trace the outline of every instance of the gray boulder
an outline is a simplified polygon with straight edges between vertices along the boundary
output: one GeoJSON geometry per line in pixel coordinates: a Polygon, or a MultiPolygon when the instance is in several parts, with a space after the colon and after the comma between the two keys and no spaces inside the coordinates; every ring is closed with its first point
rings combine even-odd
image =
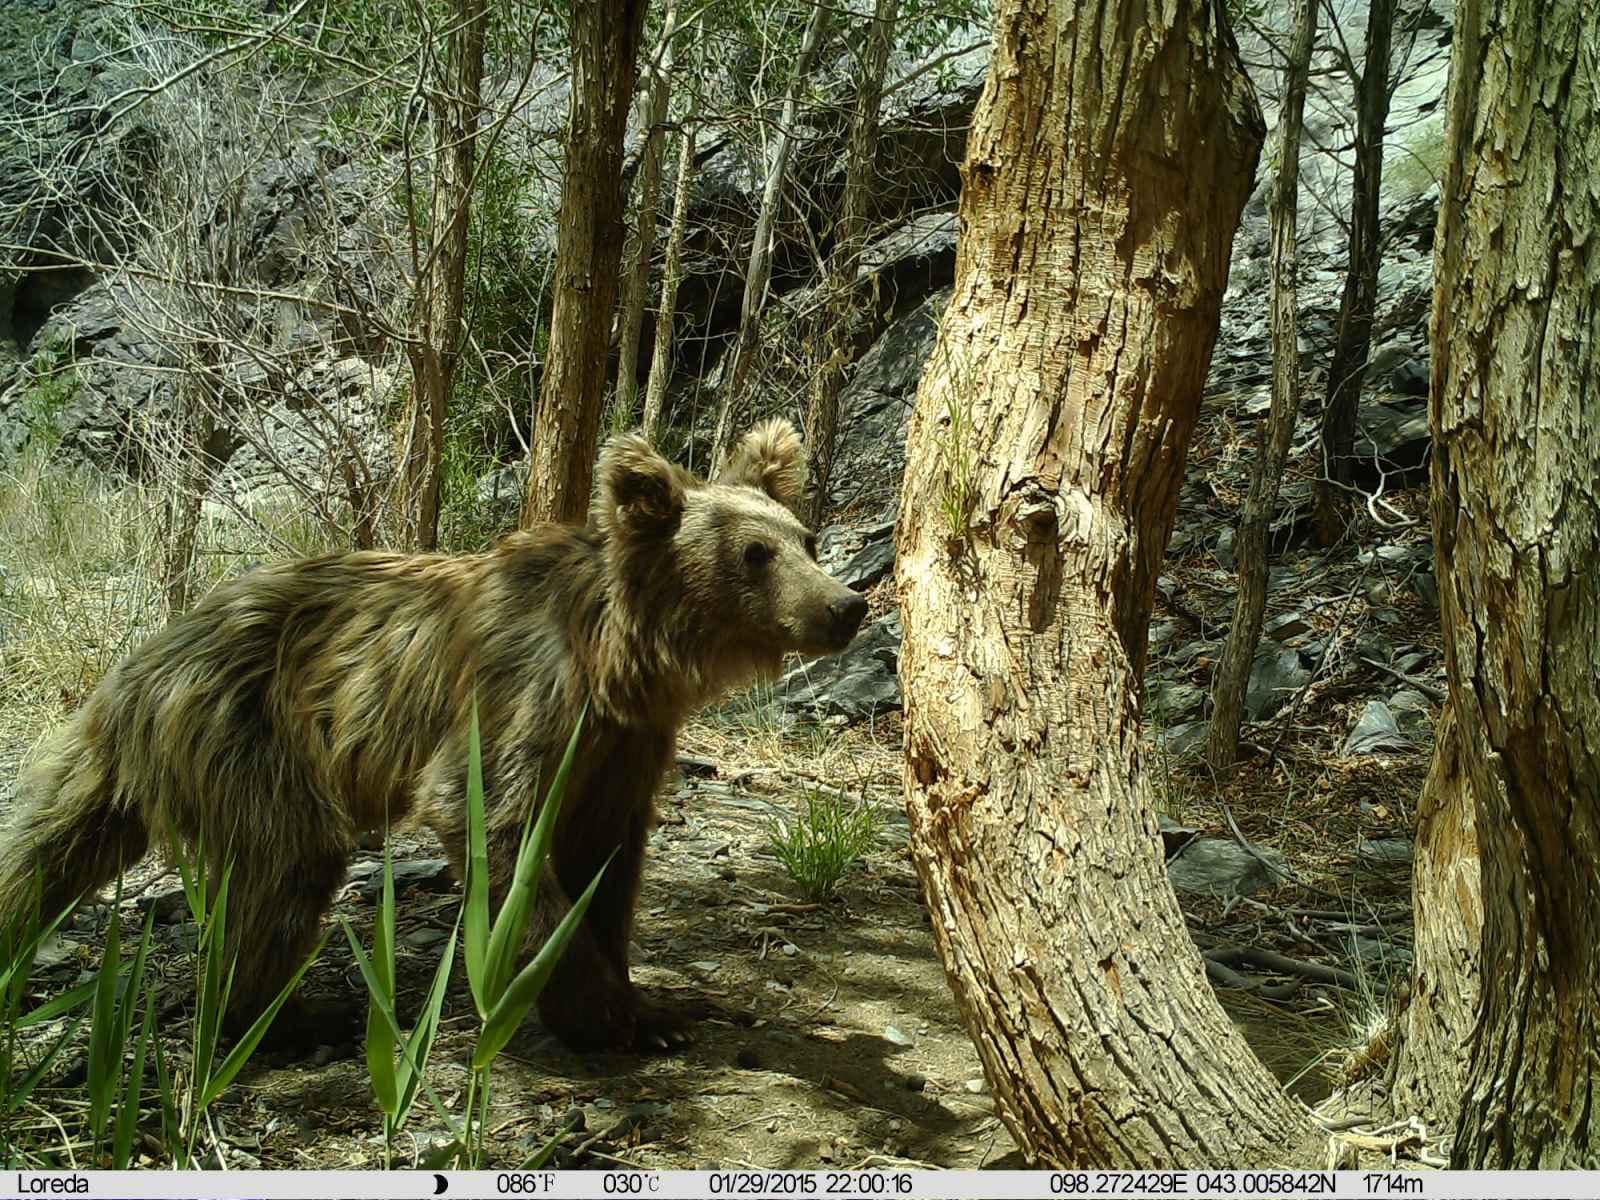
{"type": "Polygon", "coordinates": [[[902,701],[897,673],[899,648],[904,635],[898,613],[890,613],[869,624],[843,653],[803,663],[778,682],[777,699],[798,714],[813,719],[839,716],[851,722],[870,719],[877,714],[900,709],[902,701]]]}

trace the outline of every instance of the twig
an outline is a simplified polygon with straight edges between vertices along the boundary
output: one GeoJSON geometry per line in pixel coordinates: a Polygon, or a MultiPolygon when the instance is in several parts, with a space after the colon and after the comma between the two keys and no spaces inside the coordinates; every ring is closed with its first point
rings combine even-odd
{"type": "Polygon", "coordinates": [[[1358,661],[1405,684],[1438,703],[1444,703],[1447,698],[1447,693],[1433,685],[1380,662],[1363,656],[1358,661]]]}
{"type": "Polygon", "coordinates": [[[1248,961],[1270,970],[1299,976],[1313,981],[1331,984],[1356,992],[1362,991],[1360,982],[1355,975],[1342,969],[1292,958],[1267,949],[1252,947],[1223,947],[1206,952],[1205,957],[1208,963],[1215,962],[1225,967],[1248,961]]]}
{"type": "Polygon", "coordinates": [[[1344,901],[1345,897],[1304,880],[1289,868],[1273,862],[1265,856],[1247,839],[1238,825],[1226,801],[1219,792],[1218,801],[1231,833],[1239,845],[1270,871],[1284,879],[1305,889],[1330,898],[1344,901]]]}

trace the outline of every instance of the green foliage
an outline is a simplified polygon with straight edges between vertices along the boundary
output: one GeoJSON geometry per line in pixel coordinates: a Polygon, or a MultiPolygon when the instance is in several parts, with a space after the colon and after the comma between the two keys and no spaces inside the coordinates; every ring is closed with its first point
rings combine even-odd
{"type": "Polygon", "coordinates": [[[957,380],[950,390],[948,405],[948,421],[939,438],[939,451],[943,482],[939,497],[940,514],[952,539],[964,539],[969,532],[971,517],[977,502],[977,487],[976,476],[978,457],[974,445],[970,410],[965,386],[957,380]]]}
{"type": "Polygon", "coordinates": [[[73,333],[69,330],[54,337],[33,357],[24,370],[25,383],[21,393],[20,403],[31,438],[40,442],[46,450],[53,449],[62,436],[62,420],[67,409],[78,396],[80,385],[73,346],[73,333]]]}
{"type": "Polygon", "coordinates": [[[880,834],[877,815],[866,801],[855,802],[813,789],[806,794],[804,812],[791,821],[776,819],[768,829],[774,853],[808,898],[819,901],[830,897],[849,868],[877,845],[880,834]]]}

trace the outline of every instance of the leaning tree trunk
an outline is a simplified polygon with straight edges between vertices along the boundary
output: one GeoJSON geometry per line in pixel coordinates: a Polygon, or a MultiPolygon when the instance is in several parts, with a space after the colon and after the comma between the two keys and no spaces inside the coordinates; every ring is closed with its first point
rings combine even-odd
{"type": "MultiPolygon", "coordinates": [[[[672,218],[669,231],[660,302],[655,323],[652,357],[642,420],[643,435],[653,444],[658,440],[662,424],[667,390],[672,376],[677,293],[684,274],[683,254],[695,161],[695,126],[698,116],[698,91],[697,87],[683,122],[672,218]]],[[[697,22],[697,42],[700,27],[697,22]]]]}
{"type": "Polygon", "coordinates": [[[619,0],[615,3],[576,3],[571,8],[572,80],[566,162],[558,219],[557,254],[550,342],[534,423],[529,489],[521,520],[523,527],[544,521],[581,522],[587,511],[606,383],[610,333],[624,238],[623,143],[648,0],[619,0]]]}
{"type": "Polygon", "coordinates": [[[1243,705],[1264,614],[1268,574],[1267,538],[1300,405],[1299,361],[1296,310],[1298,257],[1297,234],[1299,155],[1308,77],[1316,30],[1318,0],[1297,0],[1293,39],[1284,75],[1284,104],[1280,121],[1279,158],[1271,205],[1272,269],[1271,305],[1273,373],[1269,418],[1235,541],[1238,587],[1232,620],[1213,683],[1207,760],[1219,770],[1231,766],[1237,757],[1243,705]]]}
{"type": "Polygon", "coordinates": [[[1437,242],[1432,391],[1434,527],[1450,693],[1484,872],[1481,998],[1451,1165],[1472,1168],[1600,1167],[1600,837],[1600,476],[1600,154],[1600,25],[1590,0],[1467,0],[1458,10],[1449,116],[1449,149],[1437,242]]]}
{"type": "Polygon", "coordinates": [[[461,345],[470,214],[488,13],[487,0],[461,0],[453,9],[444,73],[433,99],[433,138],[434,170],[430,221],[431,245],[418,270],[412,340],[408,348],[413,380],[405,423],[399,476],[401,535],[405,544],[429,551],[437,546],[445,427],[461,345]]]}
{"type": "Polygon", "coordinates": [[[837,437],[839,397],[850,346],[849,327],[857,296],[856,285],[875,164],[879,116],[884,82],[897,16],[898,0],[877,0],[871,29],[862,58],[849,143],[845,185],[815,341],[817,364],[806,416],[809,494],[807,520],[814,527],[820,527],[824,515],[837,437]]]}
{"type": "Polygon", "coordinates": [[[1329,546],[1343,536],[1349,508],[1348,497],[1353,471],[1352,458],[1359,403],[1370,350],[1379,262],[1379,204],[1386,122],[1390,103],[1389,72],[1396,0],[1370,0],[1362,74],[1357,87],[1357,125],[1348,259],[1336,344],[1331,364],[1321,432],[1324,471],[1317,489],[1315,523],[1319,542],[1329,546]]]}
{"type": "Polygon", "coordinates": [[[906,790],[914,856],[948,978],[1010,1131],[1033,1159],[1098,1167],[1233,1166],[1312,1161],[1319,1140],[1215,1003],[1165,873],[1141,748],[1138,708],[1148,622],[1219,317],[1232,242],[1264,134],[1258,107],[1217,4],[1186,0],[1155,8],[1125,0],[1011,0],[998,6],[991,71],[972,124],[963,177],[955,290],[912,415],[898,538],[898,582],[905,626],[906,790]]]}
{"type": "Polygon", "coordinates": [[[757,346],[772,266],[771,257],[777,216],[780,207],[799,107],[800,91],[809,74],[834,6],[829,0],[816,0],[803,36],[799,54],[790,77],[753,237],[751,255],[745,277],[739,326],[721,386],[721,395],[713,437],[711,464],[715,470],[730,449],[733,427],[743,415],[746,389],[757,346]]]}
{"type": "Polygon", "coordinates": [[[659,50],[652,65],[645,119],[645,146],[638,197],[635,209],[634,236],[625,277],[615,404],[625,424],[632,424],[638,389],[638,354],[660,205],[660,191],[673,57],[673,41],[676,34],[677,0],[668,0],[659,50]]]}

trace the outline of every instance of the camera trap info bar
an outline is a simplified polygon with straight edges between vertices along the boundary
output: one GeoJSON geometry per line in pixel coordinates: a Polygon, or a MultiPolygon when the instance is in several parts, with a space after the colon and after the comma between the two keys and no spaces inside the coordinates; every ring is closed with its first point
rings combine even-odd
{"type": "Polygon", "coordinates": [[[429,1171],[122,1171],[6,1172],[0,1179],[0,1200],[64,1196],[173,1200],[393,1200],[438,1196],[460,1198],[548,1197],[572,1200],[728,1198],[799,1200],[1050,1200],[1061,1197],[1218,1197],[1227,1200],[1339,1197],[1497,1198],[1539,1200],[1557,1196],[1600,1200],[1600,1172],[1302,1171],[946,1171],[889,1169],[808,1171],[797,1170],[429,1171]]]}

